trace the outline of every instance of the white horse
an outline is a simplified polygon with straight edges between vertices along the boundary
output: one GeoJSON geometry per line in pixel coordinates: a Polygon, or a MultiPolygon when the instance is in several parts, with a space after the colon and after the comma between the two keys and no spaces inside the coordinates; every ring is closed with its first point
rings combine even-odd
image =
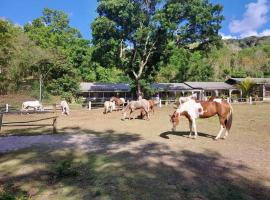
{"type": "Polygon", "coordinates": [[[43,111],[44,110],[42,105],[39,101],[35,100],[37,101],[26,101],[22,103],[22,110],[27,110],[28,112],[29,108],[33,108],[35,110],[39,110],[43,111]]]}
{"type": "Polygon", "coordinates": [[[105,101],[104,104],[104,112],[102,113],[107,114],[108,112],[112,112],[115,108],[115,102],[113,101],[114,102],[109,101],[105,101]]]}
{"type": "Polygon", "coordinates": [[[196,94],[192,94],[192,95],[185,97],[180,97],[179,99],[179,103],[180,105],[192,99],[196,100],[196,94]]]}
{"type": "Polygon", "coordinates": [[[60,104],[62,111],[62,115],[65,115],[63,114],[68,115],[69,115],[69,109],[70,111],[69,106],[67,102],[67,101],[64,100],[60,102],[60,104]]]}

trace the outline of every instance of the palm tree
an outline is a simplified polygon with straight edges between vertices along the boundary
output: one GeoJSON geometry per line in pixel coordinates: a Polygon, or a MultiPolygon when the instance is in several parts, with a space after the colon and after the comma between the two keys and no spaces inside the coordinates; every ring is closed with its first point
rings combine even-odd
{"type": "Polygon", "coordinates": [[[250,95],[251,97],[251,94],[255,85],[255,81],[254,83],[251,78],[248,77],[246,78],[236,86],[243,91],[243,96],[249,97],[250,95]]]}

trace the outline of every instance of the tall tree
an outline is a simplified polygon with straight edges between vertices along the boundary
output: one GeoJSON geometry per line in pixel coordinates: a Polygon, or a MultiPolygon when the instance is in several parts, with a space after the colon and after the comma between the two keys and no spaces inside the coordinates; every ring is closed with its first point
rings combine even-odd
{"type": "Polygon", "coordinates": [[[69,19],[67,14],[61,11],[45,8],[43,11],[43,16],[33,20],[30,24],[25,25],[24,30],[28,35],[36,44],[44,49],[48,49],[53,54],[52,58],[54,62],[48,62],[48,60],[44,60],[36,65],[37,71],[43,75],[45,85],[51,94],[58,95],[64,92],[62,91],[73,93],[77,90],[79,80],[82,79],[80,75],[84,72],[90,70],[83,69],[89,67],[87,60],[89,60],[88,56],[89,47],[89,41],[82,38],[80,33],[77,29],[73,28],[69,25],[69,19]],[[44,77],[45,73],[46,77],[44,77]]]}
{"type": "Polygon", "coordinates": [[[104,66],[111,63],[119,63],[131,78],[133,79],[137,86],[137,93],[141,93],[140,81],[154,75],[158,70],[158,63],[162,57],[166,52],[168,41],[175,40],[180,47],[187,47],[193,43],[198,43],[197,48],[204,49],[210,45],[219,41],[218,31],[221,27],[220,24],[223,18],[221,15],[222,7],[219,5],[214,5],[205,0],[112,0],[99,0],[97,11],[99,15],[92,24],[93,43],[96,47],[95,55],[98,55],[100,63],[104,66]]]}

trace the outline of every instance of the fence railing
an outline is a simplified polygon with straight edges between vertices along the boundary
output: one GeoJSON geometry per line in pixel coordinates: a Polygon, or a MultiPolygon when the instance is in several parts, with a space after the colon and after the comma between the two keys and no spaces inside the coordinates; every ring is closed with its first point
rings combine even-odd
{"type": "Polygon", "coordinates": [[[0,113],[0,132],[2,128],[2,127],[6,126],[17,127],[17,126],[21,127],[25,126],[29,127],[33,126],[37,127],[41,127],[52,126],[53,130],[52,131],[53,133],[57,133],[57,127],[56,129],[57,124],[57,120],[58,116],[49,117],[35,120],[23,121],[22,121],[4,122],[3,119],[4,114],[2,113],[0,113]],[[47,121],[49,120],[52,119],[52,123],[38,123],[38,124],[35,122],[47,121]]]}
{"type": "Polygon", "coordinates": [[[50,113],[56,113],[56,110],[59,110],[58,106],[55,104],[48,104],[43,105],[43,110],[21,110],[9,104],[5,104],[5,106],[0,106],[0,113],[13,114],[32,114],[37,113],[35,114],[50,113]]]}

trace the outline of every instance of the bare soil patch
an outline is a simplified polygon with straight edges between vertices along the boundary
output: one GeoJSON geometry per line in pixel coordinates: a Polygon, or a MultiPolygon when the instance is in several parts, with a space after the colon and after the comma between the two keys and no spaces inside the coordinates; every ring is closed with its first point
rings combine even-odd
{"type": "MultiPolygon", "coordinates": [[[[138,119],[121,121],[121,112],[115,112],[104,115],[100,109],[90,111],[86,110],[72,110],[70,116],[59,116],[58,125],[58,135],[51,135],[51,127],[27,127],[23,128],[4,127],[0,135],[18,135],[11,137],[0,137],[0,150],[11,144],[15,146],[0,153],[0,184],[7,182],[12,182],[25,191],[36,191],[30,198],[37,199],[270,199],[270,125],[269,120],[270,104],[260,104],[256,105],[234,105],[233,126],[228,139],[216,141],[213,140],[219,130],[218,118],[202,119],[197,120],[197,128],[199,132],[199,136],[196,140],[188,138],[188,121],[183,118],[176,132],[171,132],[171,126],[168,115],[175,110],[171,107],[156,108],[155,114],[151,116],[151,120],[147,121],[138,119]],[[65,177],[60,180],[55,178],[55,167],[60,160],[67,160],[72,163],[72,168],[78,172],[77,177],[65,177]],[[46,135],[33,136],[41,133],[46,135]]],[[[6,115],[3,121],[27,120],[51,116],[45,113],[44,115],[6,115]]]]}

